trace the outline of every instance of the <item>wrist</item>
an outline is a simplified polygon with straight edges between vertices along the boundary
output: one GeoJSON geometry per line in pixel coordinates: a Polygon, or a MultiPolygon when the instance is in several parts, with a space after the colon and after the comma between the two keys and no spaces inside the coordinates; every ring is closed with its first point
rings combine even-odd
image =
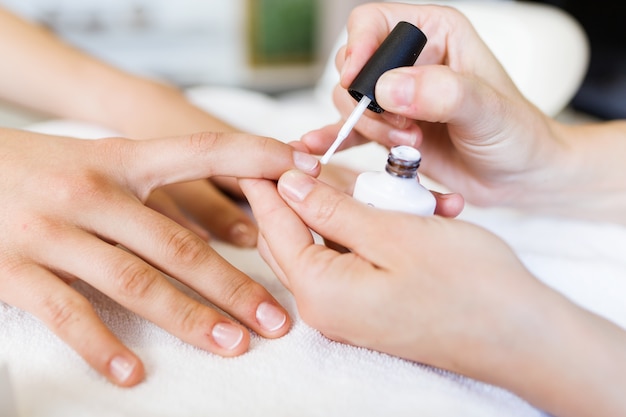
{"type": "Polygon", "coordinates": [[[551,120],[548,126],[549,133],[540,145],[535,160],[527,172],[522,174],[520,191],[511,205],[526,210],[547,214],[626,223],[626,168],[623,162],[623,156],[626,152],[626,122],[622,121],[583,125],[567,125],[551,120]]]}

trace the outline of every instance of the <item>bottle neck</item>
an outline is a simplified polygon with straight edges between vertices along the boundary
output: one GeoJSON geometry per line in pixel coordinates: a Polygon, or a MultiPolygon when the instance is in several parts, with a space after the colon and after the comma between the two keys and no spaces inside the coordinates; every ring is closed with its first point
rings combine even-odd
{"type": "Polygon", "coordinates": [[[417,177],[417,172],[420,162],[419,160],[405,160],[397,158],[390,154],[385,168],[386,172],[395,177],[412,179],[417,177]]]}

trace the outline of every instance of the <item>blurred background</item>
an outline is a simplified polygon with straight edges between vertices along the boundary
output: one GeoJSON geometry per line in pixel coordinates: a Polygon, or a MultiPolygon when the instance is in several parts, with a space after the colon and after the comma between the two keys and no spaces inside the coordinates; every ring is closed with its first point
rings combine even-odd
{"type": "MultiPolygon", "coordinates": [[[[44,24],[69,42],[113,64],[135,73],[168,81],[182,87],[201,85],[220,85],[241,87],[272,94],[310,87],[319,79],[336,39],[343,28],[350,10],[367,0],[109,0],[0,0],[0,4],[31,20],[44,24]]],[[[591,62],[584,83],[572,102],[574,108],[601,118],[626,118],[626,38],[623,34],[622,15],[618,10],[619,3],[597,4],[583,0],[535,0],[562,8],[581,22],[591,41],[591,62]]],[[[487,1],[515,1],[511,0],[482,0],[487,1]]]]}
{"type": "Polygon", "coordinates": [[[318,76],[333,43],[344,24],[350,10],[365,0],[106,0],[0,0],[0,4],[31,20],[44,24],[66,40],[99,57],[135,73],[161,78],[183,86],[203,84],[235,85],[272,93],[311,85],[318,76]]]}
{"type": "Polygon", "coordinates": [[[609,119],[626,118],[626,34],[624,25],[625,15],[622,5],[618,2],[596,2],[585,0],[540,0],[539,3],[544,3],[556,6],[566,11],[581,23],[590,41],[591,51],[589,67],[585,78],[578,92],[572,100],[571,107],[575,109],[595,116],[602,119],[609,119]]]}

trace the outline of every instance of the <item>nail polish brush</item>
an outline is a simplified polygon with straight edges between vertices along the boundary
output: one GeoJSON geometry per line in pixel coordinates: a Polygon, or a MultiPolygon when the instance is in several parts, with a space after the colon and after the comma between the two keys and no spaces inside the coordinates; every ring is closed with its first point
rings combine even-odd
{"type": "Polygon", "coordinates": [[[341,128],[336,139],[320,160],[321,164],[326,164],[342,143],[348,136],[367,108],[379,114],[385,111],[377,104],[375,96],[375,85],[381,75],[387,71],[399,67],[410,66],[414,64],[426,43],[427,39],[423,32],[415,26],[407,22],[401,21],[393,29],[361,70],[348,89],[350,94],[358,103],[341,128]]]}

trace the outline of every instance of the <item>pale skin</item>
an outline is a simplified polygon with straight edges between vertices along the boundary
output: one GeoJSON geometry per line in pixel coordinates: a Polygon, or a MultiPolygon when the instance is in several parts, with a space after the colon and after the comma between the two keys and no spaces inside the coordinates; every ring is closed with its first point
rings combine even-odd
{"type": "Polygon", "coordinates": [[[30,312],[44,323],[100,373],[121,386],[133,386],[146,376],[141,360],[104,325],[89,302],[69,285],[76,280],[83,280],[121,304],[190,344],[222,356],[235,356],[247,351],[250,339],[248,328],[267,338],[281,337],[289,330],[290,322],[286,312],[266,290],[220,257],[200,236],[143,204],[154,190],[164,185],[220,175],[277,179],[282,172],[297,167],[317,176],[320,169],[317,159],[273,139],[241,134],[201,133],[171,138],[140,141],[115,138],[92,141],[50,136],[0,128],[1,165],[0,194],[4,203],[0,223],[4,238],[0,244],[0,300],[30,312]],[[201,296],[232,316],[228,317],[209,306],[190,298],[166,280],[162,272],[199,292],[201,296]]]}
{"type": "MultiPolygon", "coordinates": [[[[126,137],[140,139],[171,136],[203,131],[224,132],[237,132],[235,128],[190,103],[179,89],[161,82],[133,75],[108,65],[66,44],[47,30],[25,21],[0,7],[0,55],[8,65],[0,65],[0,99],[55,117],[90,122],[110,129],[126,137]]],[[[243,247],[256,246],[257,226],[234,200],[242,198],[235,179],[219,176],[208,181],[204,179],[167,186],[155,191],[147,201],[148,206],[162,212],[207,240],[212,237],[243,247]]],[[[337,166],[326,166],[322,175],[343,188],[353,180],[354,174],[337,166]]]]}
{"type": "MultiPolygon", "coordinates": [[[[381,117],[367,111],[344,144],[343,149],[373,139],[386,146],[405,144],[418,147],[424,157],[419,171],[463,195],[467,202],[479,205],[504,205],[531,211],[626,224],[626,165],[622,162],[626,149],[626,120],[579,125],[566,125],[545,115],[522,96],[502,67],[466,19],[452,8],[407,6],[391,4],[355,8],[348,22],[348,42],[335,59],[341,74],[341,83],[334,92],[335,103],[345,118],[356,104],[345,90],[377,46],[399,20],[408,20],[422,29],[428,36],[428,42],[414,67],[392,70],[382,76],[376,86],[376,99],[386,111],[381,117]]],[[[340,127],[338,123],[307,134],[301,140],[313,153],[322,154],[332,143],[340,127]]]]}
{"type": "MultiPolygon", "coordinates": [[[[539,408],[559,417],[626,416],[626,333],[620,327],[580,307],[535,279],[503,241],[483,228],[455,219],[451,207],[435,216],[419,217],[370,208],[305,173],[290,171],[282,175],[277,184],[262,180],[240,180],[260,226],[259,249],[266,260],[294,296],[303,319],[332,339],[369,348],[440,367],[509,389],[539,408]],[[350,251],[340,251],[314,242],[310,229],[350,251]]],[[[367,58],[399,20],[408,20],[424,30],[430,40],[415,67],[389,71],[377,84],[377,100],[388,111],[384,116],[363,118],[345,146],[351,146],[375,138],[388,147],[400,143],[418,146],[422,152],[424,172],[476,204],[503,205],[541,212],[625,223],[626,185],[622,150],[626,142],[626,122],[620,121],[580,126],[566,126],[542,114],[522,96],[463,15],[448,7],[386,4],[367,4],[356,9],[350,17],[348,45],[336,58],[342,77],[334,98],[345,117],[355,105],[345,89],[367,58]]],[[[329,147],[340,125],[332,125],[306,135],[303,146],[320,155],[329,147]]]]}
{"type": "Polygon", "coordinates": [[[134,386],[146,376],[141,360],[106,328],[85,298],[66,284],[82,279],[123,305],[185,341],[218,355],[233,356],[247,352],[251,329],[263,337],[274,338],[287,334],[291,323],[286,311],[265,289],[219,257],[206,242],[212,236],[243,247],[255,247],[257,226],[239,206],[214,185],[218,177],[220,184],[230,183],[230,193],[241,194],[233,178],[239,176],[277,178],[280,173],[299,165],[314,175],[320,174],[317,159],[272,139],[233,133],[235,129],[190,104],[176,88],[121,72],[64,44],[48,32],[0,9],[0,51],[4,64],[0,66],[0,98],[54,116],[91,122],[139,139],[162,136],[171,138],[138,142],[116,139],[91,142],[0,128],[0,191],[3,203],[0,213],[0,228],[3,234],[0,253],[0,300],[33,313],[107,379],[122,386],[134,386]],[[165,280],[161,271],[191,287],[230,316],[186,296],[165,280]],[[197,133],[205,130],[224,133],[197,133]]]}

